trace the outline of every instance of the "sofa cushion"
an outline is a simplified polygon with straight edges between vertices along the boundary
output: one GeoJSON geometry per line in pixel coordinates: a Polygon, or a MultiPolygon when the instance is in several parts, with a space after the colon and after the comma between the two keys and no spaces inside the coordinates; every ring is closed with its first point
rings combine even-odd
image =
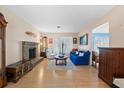
{"type": "Polygon", "coordinates": [[[87,51],[84,53],[84,56],[88,56],[90,53],[91,52],[87,51]]]}

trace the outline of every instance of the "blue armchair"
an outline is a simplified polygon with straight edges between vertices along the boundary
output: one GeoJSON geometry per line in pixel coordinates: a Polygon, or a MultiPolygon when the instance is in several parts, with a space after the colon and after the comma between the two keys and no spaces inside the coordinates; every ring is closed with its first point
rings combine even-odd
{"type": "Polygon", "coordinates": [[[80,54],[80,52],[84,53],[83,56],[79,56],[79,54],[77,54],[74,52],[70,52],[70,58],[72,62],[76,65],[89,65],[90,57],[90,52],[88,51],[79,51],[80,54]]]}

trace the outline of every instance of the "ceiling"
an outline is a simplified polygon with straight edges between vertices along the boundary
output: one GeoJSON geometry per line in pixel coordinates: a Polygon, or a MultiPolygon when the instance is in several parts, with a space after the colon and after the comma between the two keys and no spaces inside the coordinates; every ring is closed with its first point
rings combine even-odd
{"type": "Polygon", "coordinates": [[[87,26],[89,24],[101,17],[103,16],[111,10],[111,9],[116,6],[106,5],[12,5],[4,6],[6,7],[17,14],[19,16],[23,18],[23,19],[31,24],[40,30],[40,31],[45,32],[56,32],[73,33],[77,33],[87,26]],[[57,26],[60,26],[60,28],[57,28],[57,26]]]}

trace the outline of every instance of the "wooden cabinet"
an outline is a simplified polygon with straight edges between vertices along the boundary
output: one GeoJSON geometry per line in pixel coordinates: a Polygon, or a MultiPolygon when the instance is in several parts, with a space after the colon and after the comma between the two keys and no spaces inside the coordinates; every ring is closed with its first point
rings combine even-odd
{"type": "Polygon", "coordinates": [[[6,61],[5,58],[6,60],[5,53],[5,30],[7,23],[4,18],[3,14],[1,12],[0,14],[0,87],[4,87],[6,84],[6,66],[5,68],[6,64],[5,65],[6,61]]]}
{"type": "Polygon", "coordinates": [[[43,57],[39,57],[32,59],[33,60],[23,62],[21,61],[8,65],[6,69],[7,71],[6,70],[7,74],[7,80],[8,82],[12,82],[16,83],[19,79],[30,71],[39,63],[43,60],[43,57]]]}
{"type": "Polygon", "coordinates": [[[6,68],[7,74],[7,80],[8,82],[12,81],[16,83],[22,76],[22,62],[19,62],[12,64],[6,67],[8,68],[6,68]]]}
{"type": "Polygon", "coordinates": [[[124,58],[124,48],[100,48],[99,61],[99,74],[98,74],[100,78],[104,80],[108,85],[113,86],[113,77],[124,77],[124,60],[123,62],[124,58]]]}
{"type": "Polygon", "coordinates": [[[29,61],[25,62],[22,64],[22,73],[23,75],[30,71],[31,69],[31,62],[29,61]]]}

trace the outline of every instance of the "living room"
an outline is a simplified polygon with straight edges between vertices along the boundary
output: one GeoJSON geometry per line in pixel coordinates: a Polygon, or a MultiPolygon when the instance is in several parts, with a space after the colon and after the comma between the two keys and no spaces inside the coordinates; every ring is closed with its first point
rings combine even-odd
{"type": "Polygon", "coordinates": [[[13,88],[77,88],[98,88],[98,87],[102,88],[119,87],[123,87],[124,82],[123,75],[124,77],[123,67],[124,63],[120,60],[123,60],[123,45],[124,47],[123,40],[123,25],[124,7],[123,5],[119,6],[113,5],[89,5],[85,6],[81,5],[74,6],[56,5],[58,6],[51,5],[41,6],[43,5],[36,6],[30,5],[20,6],[16,5],[16,6],[5,5],[0,7],[0,27],[2,28],[0,33],[1,45],[1,51],[0,57],[1,55],[0,80],[0,87],[13,88]],[[93,54],[92,56],[94,50],[93,45],[93,31],[98,30],[102,32],[102,30],[106,31],[106,27],[109,33],[108,42],[106,39],[98,37],[96,46],[98,50],[96,51],[98,54],[98,62],[96,65],[96,60],[93,60],[93,54]],[[109,65],[103,63],[102,64],[103,60],[107,62],[111,61],[109,65]],[[90,13],[84,10],[89,8],[90,13]],[[110,71],[112,73],[105,73],[110,71]],[[81,19],[83,15],[84,19],[81,19]],[[107,41],[108,45],[107,43],[102,41],[107,41]],[[115,59],[118,63],[113,60],[115,59]],[[111,70],[107,69],[110,68],[111,70]]]}

